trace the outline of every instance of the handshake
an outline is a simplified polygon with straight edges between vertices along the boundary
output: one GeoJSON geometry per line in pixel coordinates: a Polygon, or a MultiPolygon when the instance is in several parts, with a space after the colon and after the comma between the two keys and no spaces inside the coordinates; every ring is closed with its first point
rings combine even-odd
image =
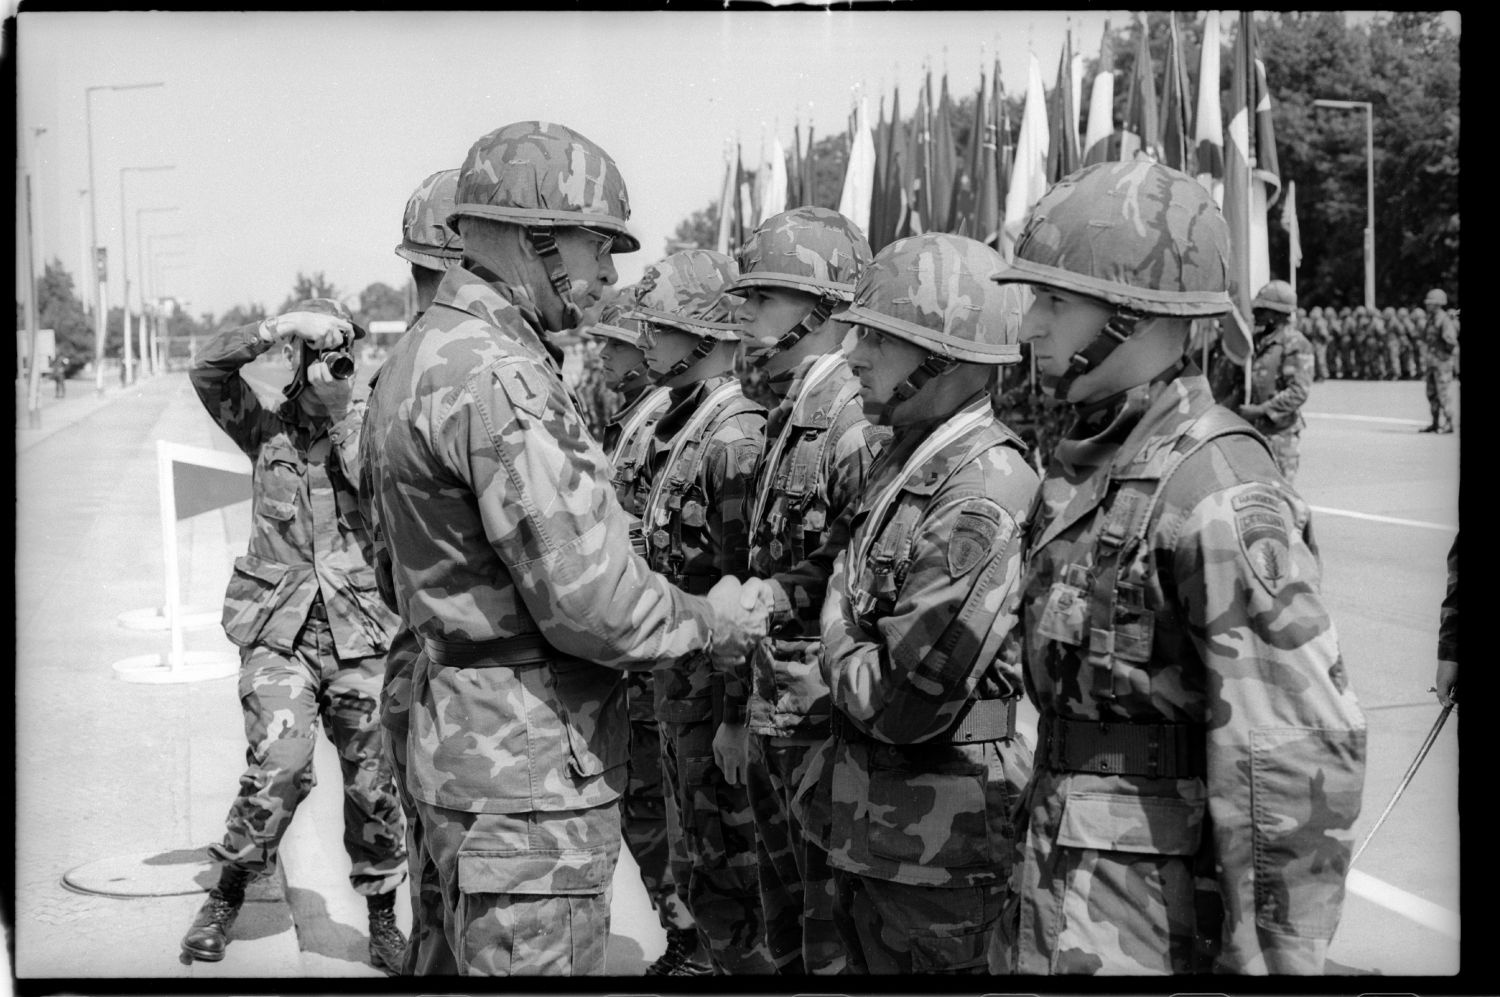
{"type": "Polygon", "coordinates": [[[753,578],[743,583],[732,576],[724,576],[707,594],[713,617],[714,640],[710,649],[714,667],[723,672],[743,663],[757,644],[768,634],[774,599],[772,587],[761,579],[753,578]]]}

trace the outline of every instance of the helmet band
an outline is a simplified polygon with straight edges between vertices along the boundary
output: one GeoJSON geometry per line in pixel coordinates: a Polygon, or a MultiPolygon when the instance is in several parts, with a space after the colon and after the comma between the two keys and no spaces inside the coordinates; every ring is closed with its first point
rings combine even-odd
{"type": "Polygon", "coordinates": [[[1111,354],[1130,337],[1139,323],[1147,317],[1139,312],[1123,309],[1116,309],[1093,340],[1071,357],[1069,367],[1058,380],[1055,391],[1057,398],[1066,402],[1068,392],[1076,379],[1099,366],[1111,354]]]}
{"type": "Polygon", "coordinates": [[[810,313],[777,341],[772,347],[758,353],[750,360],[753,367],[762,368],[776,355],[796,345],[801,339],[817,330],[827,319],[838,300],[827,296],[819,296],[810,313]]]}

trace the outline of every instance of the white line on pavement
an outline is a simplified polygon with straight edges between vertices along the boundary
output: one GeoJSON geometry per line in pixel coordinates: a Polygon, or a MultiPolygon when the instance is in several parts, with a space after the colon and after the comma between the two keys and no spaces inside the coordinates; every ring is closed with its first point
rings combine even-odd
{"type": "Polygon", "coordinates": [[[1308,507],[1319,514],[1349,517],[1394,525],[1407,526],[1446,532],[1457,532],[1458,526],[1377,515],[1314,505],[1308,507]]]}
{"type": "Polygon", "coordinates": [[[1347,875],[1346,884],[1348,891],[1395,912],[1408,919],[1455,939],[1459,938],[1460,916],[1455,912],[1400,889],[1356,869],[1350,869],[1347,875]]]}
{"type": "Polygon", "coordinates": [[[1303,412],[1304,417],[1315,418],[1340,419],[1355,421],[1359,421],[1419,426],[1424,425],[1423,421],[1404,418],[1372,416],[1338,413],[1310,412],[1303,412]]]}

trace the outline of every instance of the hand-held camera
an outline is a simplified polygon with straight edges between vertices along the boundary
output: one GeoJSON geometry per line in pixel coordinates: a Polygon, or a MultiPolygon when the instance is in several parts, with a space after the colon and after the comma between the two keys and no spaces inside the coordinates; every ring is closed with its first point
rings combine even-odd
{"type": "Polygon", "coordinates": [[[339,379],[349,379],[354,375],[356,366],[355,362],[348,349],[348,340],[338,348],[320,350],[317,354],[317,360],[323,361],[327,366],[331,375],[339,379]]]}

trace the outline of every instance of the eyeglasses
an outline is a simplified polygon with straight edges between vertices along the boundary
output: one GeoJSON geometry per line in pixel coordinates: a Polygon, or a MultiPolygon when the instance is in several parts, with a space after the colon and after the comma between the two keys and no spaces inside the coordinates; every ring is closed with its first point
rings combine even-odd
{"type": "Polygon", "coordinates": [[[852,342],[851,349],[864,344],[868,342],[871,348],[880,348],[884,339],[884,335],[881,331],[866,325],[855,325],[852,331],[852,342]]]}
{"type": "Polygon", "coordinates": [[[615,238],[613,234],[605,232],[585,226],[577,226],[578,230],[603,241],[596,250],[596,260],[602,261],[612,253],[615,238]]]}

